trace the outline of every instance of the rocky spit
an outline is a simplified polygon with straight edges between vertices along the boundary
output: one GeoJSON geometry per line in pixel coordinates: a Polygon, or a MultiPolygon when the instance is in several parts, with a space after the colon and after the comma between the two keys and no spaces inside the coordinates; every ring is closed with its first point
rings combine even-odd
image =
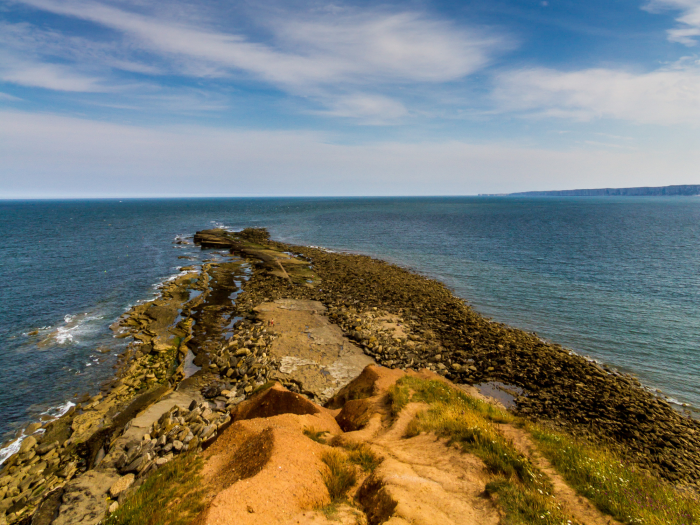
{"type": "MultiPolygon", "coordinates": [[[[132,308],[112,326],[117,336],[132,338],[114,379],[56,421],[28,427],[19,451],[4,463],[0,472],[0,523],[45,524],[98,523],[152,472],[178,454],[207,447],[229,423],[236,406],[272,379],[316,402],[324,402],[369,362],[400,369],[428,369],[457,383],[470,385],[497,382],[512,386],[517,393],[514,410],[527,417],[566,428],[573,433],[622,448],[632,462],[680,486],[700,491],[700,423],[673,409],[668,403],[642,387],[634,377],[617,373],[536,336],[483,318],[438,282],[386,262],[359,255],[334,253],[318,248],[294,246],[272,241],[264,229],[250,229],[235,233],[215,229],[196,233],[194,241],[204,248],[228,251],[230,258],[204,264],[200,271],[190,267],[164,286],[158,299],[132,308]],[[290,308],[287,300],[303,306],[295,323],[310,323],[321,310],[333,326],[321,325],[300,331],[310,339],[306,346],[326,356],[315,364],[301,354],[289,358],[279,347],[284,337],[273,317],[290,308]],[[351,349],[339,343],[338,333],[354,342],[351,349]]],[[[298,342],[288,340],[285,348],[294,348],[298,342]]]]}

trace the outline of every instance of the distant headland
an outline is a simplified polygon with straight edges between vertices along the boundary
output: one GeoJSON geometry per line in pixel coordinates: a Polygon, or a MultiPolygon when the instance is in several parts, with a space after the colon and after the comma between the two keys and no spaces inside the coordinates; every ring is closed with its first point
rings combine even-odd
{"type": "Polygon", "coordinates": [[[550,191],[534,191],[504,194],[479,194],[479,196],[562,196],[566,197],[571,196],[696,196],[700,195],[700,185],[670,185],[672,186],[652,187],[612,188],[592,189],[582,189],[550,191]]]}

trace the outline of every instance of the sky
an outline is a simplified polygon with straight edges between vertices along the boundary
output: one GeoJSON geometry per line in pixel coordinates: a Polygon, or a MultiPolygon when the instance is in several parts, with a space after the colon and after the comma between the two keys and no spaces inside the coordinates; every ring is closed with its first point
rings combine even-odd
{"type": "Polygon", "coordinates": [[[0,198],[141,197],[195,196],[460,195],[582,188],[700,184],[700,0],[495,0],[363,2],[196,0],[0,0],[0,198]]]}

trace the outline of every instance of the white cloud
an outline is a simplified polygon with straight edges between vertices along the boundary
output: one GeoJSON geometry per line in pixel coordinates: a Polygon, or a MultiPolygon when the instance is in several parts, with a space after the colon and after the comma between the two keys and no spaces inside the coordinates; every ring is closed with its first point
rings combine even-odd
{"type": "Polygon", "coordinates": [[[698,42],[696,37],[700,36],[700,0],[650,0],[643,8],[651,12],[658,12],[664,10],[672,10],[681,11],[681,16],[675,19],[680,25],[680,27],[668,30],[668,37],[670,41],[680,43],[690,47],[695,46],[698,42]]]}
{"type": "Polygon", "coordinates": [[[630,151],[583,146],[579,149],[559,151],[503,143],[475,144],[459,141],[402,143],[336,144],[325,134],[294,131],[279,132],[192,127],[144,128],[51,115],[32,114],[15,111],[0,111],[0,197],[225,195],[452,195],[570,188],[574,180],[577,187],[657,185],[694,182],[700,160],[700,148],[677,154],[649,149],[630,151]]]}
{"type": "Polygon", "coordinates": [[[104,92],[108,89],[100,83],[100,79],[81,75],[76,73],[70,68],[52,64],[25,64],[0,70],[0,80],[20,85],[61,91],[80,92],[104,92]]]}
{"type": "Polygon", "coordinates": [[[318,113],[332,116],[343,117],[358,118],[369,124],[383,124],[408,115],[408,111],[402,103],[393,99],[379,95],[373,95],[357,93],[349,96],[341,96],[327,100],[325,105],[330,106],[327,111],[316,112],[318,113]]]}
{"type": "Polygon", "coordinates": [[[6,93],[0,92],[0,100],[15,102],[17,101],[21,101],[22,99],[6,93]]]}
{"type": "MultiPolygon", "coordinates": [[[[290,93],[326,102],[329,114],[349,116],[354,107],[356,118],[367,119],[367,111],[376,108],[380,119],[403,113],[400,102],[364,93],[366,87],[393,86],[397,84],[440,83],[458,80],[486,66],[494,56],[509,45],[504,38],[486,31],[456,26],[449,21],[413,11],[391,12],[379,9],[359,11],[350,8],[301,13],[287,12],[266,17],[264,23],[269,36],[263,41],[234,30],[214,29],[201,22],[194,22],[188,18],[175,19],[144,13],[144,5],[138,13],[93,1],[77,0],[20,0],[36,8],[96,23],[121,33],[128,46],[149,53],[178,73],[202,78],[244,76],[269,83],[290,93]]],[[[148,67],[139,62],[131,61],[133,71],[148,67]]],[[[113,58],[112,63],[118,66],[121,62],[113,58]]]]}
{"type": "Polygon", "coordinates": [[[667,125],[682,124],[697,125],[700,121],[700,67],[694,64],[643,73],[635,73],[609,69],[594,69],[566,72],[543,68],[523,69],[500,74],[496,79],[497,85],[493,95],[501,109],[507,111],[523,111],[529,114],[588,120],[595,118],[611,118],[635,122],[667,125]]]}
{"type": "Polygon", "coordinates": [[[395,14],[376,11],[359,14],[329,14],[308,20],[300,19],[296,14],[278,18],[271,26],[275,38],[283,47],[260,43],[234,32],[226,33],[192,25],[185,21],[175,22],[127,11],[95,2],[42,0],[24,0],[27,4],[52,12],[91,21],[125,33],[137,39],[141,45],[152,51],[180,56],[188,60],[205,61],[220,69],[239,69],[271,82],[287,86],[298,86],[345,82],[356,84],[379,81],[413,82],[417,81],[440,82],[461,78],[484,66],[503,44],[502,39],[472,30],[460,29],[443,20],[434,20],[423,14],[408,12],[395,14]]]}

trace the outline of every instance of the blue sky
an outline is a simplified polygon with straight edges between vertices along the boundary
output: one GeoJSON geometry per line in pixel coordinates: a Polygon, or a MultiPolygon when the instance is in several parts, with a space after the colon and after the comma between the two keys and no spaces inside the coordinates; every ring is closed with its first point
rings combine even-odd
{"type": "Polygon", "coordinates": [[[284,2],[97,0],[0,0],[0,198],[124,196],[247,195],[455,195],[548,189],[700,183],[700,56],[700,0],[587,1],[549,0],[410,1],[401,3],[288,1],[284,2]]]}

